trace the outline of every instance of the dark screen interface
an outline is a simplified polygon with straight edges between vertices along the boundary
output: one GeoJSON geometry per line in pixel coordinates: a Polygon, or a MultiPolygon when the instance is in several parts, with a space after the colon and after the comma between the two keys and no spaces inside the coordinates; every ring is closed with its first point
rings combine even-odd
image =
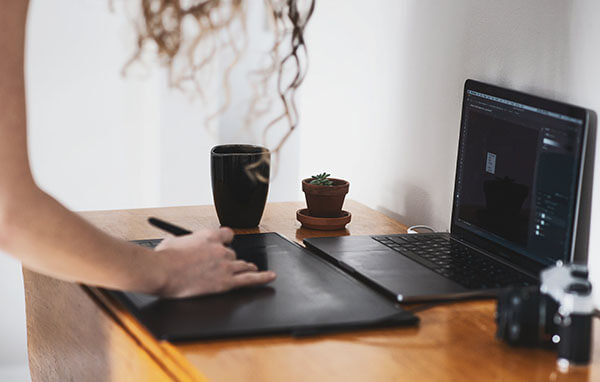
{"type": "Polygon", "coordinates": [[[457,225],[482,237],[542,263],[549,264],[568,258],[571,246],[571,229],[575,212],[579,151],[581,136],[581,120],[474,91],[467,90],[462,130],[462,138],[459,157],[454,218],[457,225]]]}

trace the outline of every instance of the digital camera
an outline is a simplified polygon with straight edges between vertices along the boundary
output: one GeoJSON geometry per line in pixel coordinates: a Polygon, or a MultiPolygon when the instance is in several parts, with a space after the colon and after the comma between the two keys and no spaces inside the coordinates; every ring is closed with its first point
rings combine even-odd
{"type": "Polygon", "coordinates": [[[588,279],[587,267],[575,264],[564,265],[558,262],[557,265],[541,272],[541,285],[537,287],[515,288],[507,290],[499,296],[496,315],[497,331],[496,336],[514,346],[540,346],[557,349],[559,366],[567,366],[571,364],[584,365],[590,363],[592,339],[592,320],[595,313],[592,296],[592,286],[588,279]]]}

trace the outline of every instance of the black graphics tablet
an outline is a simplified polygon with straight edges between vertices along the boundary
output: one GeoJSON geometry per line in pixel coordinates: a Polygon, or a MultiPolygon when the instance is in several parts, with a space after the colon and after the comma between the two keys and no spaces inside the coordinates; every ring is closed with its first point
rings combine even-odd
{"type": "MultiPolygon", "coordinates": [[[[406,311],[336,267],[307,250],[275,233],[236,235],[232,245],[239,258],[254,263],[262,270],[268,269],[277,272],[278,278],[269,285],[235,290],[222,294],[184,299],[164,299],[136,293],[109,291],[111,295],[123,304],[156,338],[174,341],[184,341],[281,334],[300,336],[357,329],[391,326],[413,325],[418,322],[417,317],[406,311]]],[[[139,244],[155,245],[161,240],[139,241],[139,244]]]]}

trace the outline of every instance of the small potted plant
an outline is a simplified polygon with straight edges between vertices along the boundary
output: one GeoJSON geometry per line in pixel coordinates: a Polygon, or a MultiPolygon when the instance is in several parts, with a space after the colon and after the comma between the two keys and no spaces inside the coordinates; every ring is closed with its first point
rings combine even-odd
{"type": "Polygon", "coordinates": [[[302,181],[302,190],[304,191],[309,214],[314,217],[333,218],[341,216],[345,196],[348,192],[349,188],[349,182],[341,179],[331,178],[329,173],[324,173],[313,176],[302,181]]]}

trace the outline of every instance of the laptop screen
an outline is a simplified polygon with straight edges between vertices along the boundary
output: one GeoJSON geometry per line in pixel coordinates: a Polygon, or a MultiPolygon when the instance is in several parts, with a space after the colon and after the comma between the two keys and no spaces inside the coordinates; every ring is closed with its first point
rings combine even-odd
{"type": "Polygon", "coordinates": [[[582,151],[587,123],[586,110],[470,80],[465,85],[452,221],[453,231],[458,230],[478,238],[492,246],[505,249],[511,256],[523,256],[547,266],[559,260],[569,261],[573,245],[578,200],[582,151]]]}

